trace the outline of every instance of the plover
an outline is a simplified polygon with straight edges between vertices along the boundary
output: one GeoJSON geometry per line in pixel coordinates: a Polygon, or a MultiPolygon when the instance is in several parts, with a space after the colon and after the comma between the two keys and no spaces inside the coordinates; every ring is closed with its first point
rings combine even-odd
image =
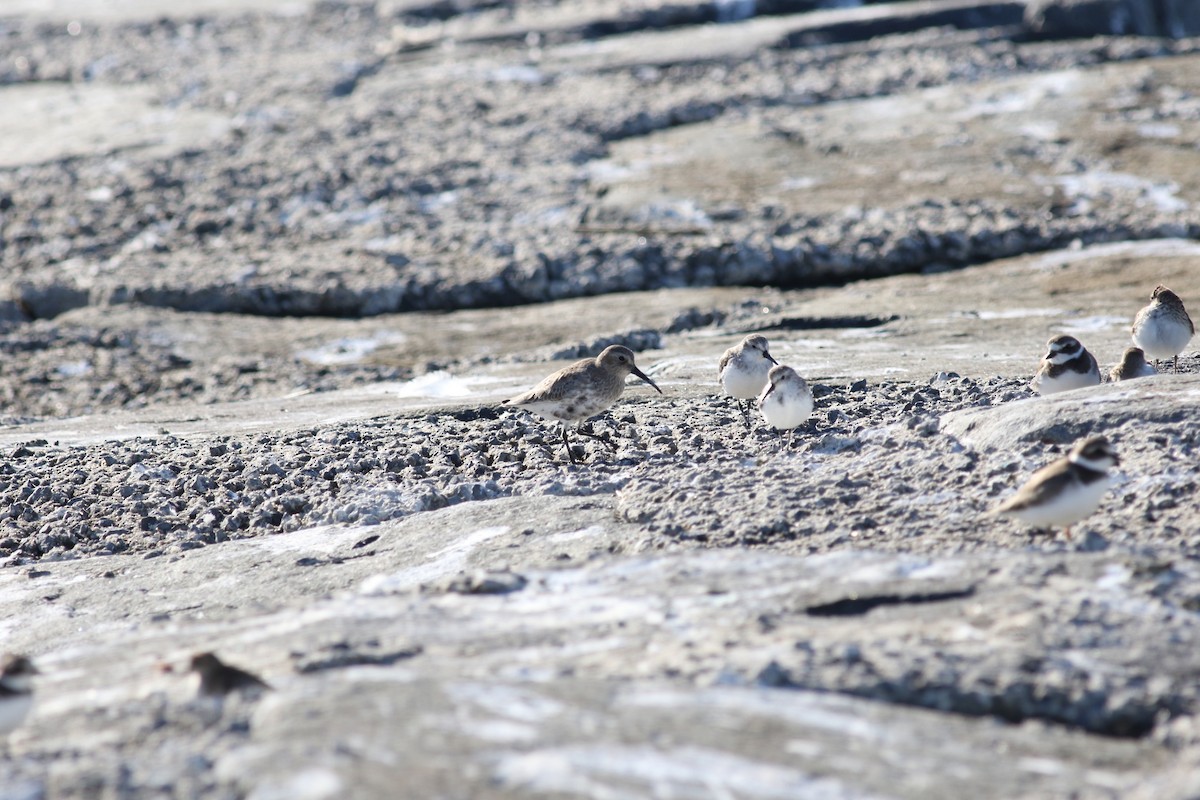
{"type": "Polygon", "coordinates": [[[1158,373],[1155,367],[1146,362],[1144,353],[1139,347],[1129,347],[1124,351],[1121,362],[1110,370],[1109,377],[1112,382],[1152,376],[1158,373]]]}
{"type": "Polygon", "coordinates": [[[1193,336],[1195,328],[1180,298],[1171,290],[1160,284],[1156,287],[1151,296],[1151,302],[1137,312],[1131,330],[1133,343],[1142,349],[1146,355],[1154,359],[1156,368],[1160,359],[1173,358],[1174,371],[1178,373],[1178,354],[1182,352],[1193,336]]]}
{"type": "Polygon", "coordinates": [[[1047,342],[1048,351],[1041,361],[1039,368],[1030,385],[1039,394],[1046,395],[1078,388],[1099,384],[1101,380],[1099,367],[1096,360],[1077,339],[1068,335],[1061,335],[1052,338],[1047,342]]]}
{"type": "Polygon", "coordinates": [[[767,383],[769,370],[779,363],[771,356],[767,339],[758,333],[745,337],[738,345],[731,347],[724,352],[719,365],[718,376],[724,392],[738,401],[746,401],[745,407],[738,403],[742,411],[748,427],[750,426],[749,408],[767,383]]]}
{"type": "Polygon", "coordinates": [[[1037,528],[1063,527],[1065,535],[1069,539],[1071,526],[1094,512],[1098,507],[1109,485],[1108,470],[1120,462],[1108,439],[1102,436],[1094,436],[1075,443],[1068,455],[1053,462],[1034,473],[1015,495],[994,509],[988,514],[1011,516],[1037,528]]]}
{"type": "Polygon", "coordinates": [[[529,391],[503,401],[502,404],[527,409],[548,420],[559,422],[563,442],[571,465],[576,463],[567,434],[568,426],[573,424],[577,433],[601,441],[615,452],[616,446],[611,440],[581,429],[583,422],[612,406],[624,390],[626,377],[630,374],[636,375],[662,394],[661,389],[635,365],[633,352],[625,346],[613,345],[606,348],[595,359],[582,359],[550,375],[529,391]]]}
{"type": "Polygon", "coordinates": [[[255,675],[223,662],[214,654],[210,652],[195,654],[191,660],[190,670],[199,675],[198,694],[208,697],[221,697],[236,692],[245,692],[255,694],[272,688],[255,675]]]}
{"type": "Polygon", "coordinates": [[[771,368],[768,374],[768,384],[757,400],[758,407],[767,423],[778,430],[789,430],[789,442],[796,427],[803,423],[811,416],[814,406],[813,395],[806,381],[789,366],[778,365],[771,368]]]}
{"type": "Polygon", "coordinates": [[[6,736],[18,727],[29,711],[33,703],[32,678],[38,671],[27,657],[19,655],[9,655],[0,665],[0,737],[6,736]]]}

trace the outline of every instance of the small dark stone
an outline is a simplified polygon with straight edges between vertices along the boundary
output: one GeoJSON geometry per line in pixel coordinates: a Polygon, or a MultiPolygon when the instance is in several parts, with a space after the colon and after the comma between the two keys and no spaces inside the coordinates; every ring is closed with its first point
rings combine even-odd
{"type": "Polygon", "coordinates": [[[788,687],[792,685],[791,679],[788,671],[779,665],[776,661],[773,660],[764,667],[759,672],[755,679],[755,683],[761,686],[768,687],[788,687]]]}

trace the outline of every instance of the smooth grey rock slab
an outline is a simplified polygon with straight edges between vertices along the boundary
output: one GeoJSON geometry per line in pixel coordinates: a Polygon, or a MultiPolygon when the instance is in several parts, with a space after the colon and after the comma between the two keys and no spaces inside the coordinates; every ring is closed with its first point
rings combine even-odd
{"type": "MultiPolygon", "coordinates": [[[[90,86],[83,88],[64,83],[65,84],[4,86],[2,95],[7,111],[0,125],[0,140],[6,143],[0,155],[0,167],[11,169],[19,165],[136,147],[150,157],[168,158],[183,149],[210,146],[227,133],[230,123],[228,115],[187,107],[163,108],[149,86],[90,86]],[[122,124],[113,124],[115,116],[122,124]]],[[[98,189],[91,198],[95,202],[111,202],[111,193],[98,189]]],[[[37,311],[53,316],[54,308],[46,308],[37,311]]]]}
{"type": "Polygon", "coordinates": [[[592,499],[513,499],[449,508],[410,519],[363,530],[301,531],[150,560],[123,556],[51,565],[36,576],[9,571],[0,576],[3,619],[40,619],[37,626],[9,627],[6,642],[30,651],[45,637],[72,643],[43,656],[38,705],[0,765],[0,786],[51,788],[55,796],[78,797],[120,775],[123,797],[151,789],[257,796],[384,796],[401,776],[413,796],[528,796],[633,792],[664,785],[688,797],[717,788],[747,796],[928,797],[1055,795],[1070,788],[1103,793],[1132,788],[1168,756],[1149,741],[1098,738],[1052,726],[998,724],[964,702],[1007,702],[1014,717],[1067,721],[1085,728],[1145,707],[1176,715],[1193,703],[1197,624],[1165,599],[1194,581],[1190,566],[1104,555],[1021,553],[944,558],[865,552],[801,558],[744,550],[600,556],[634,528],[596,515],[592,499]],[[196,649],[212,649],[276,687],[259,702],[230,700],[222,708],[195,701],[180,669],[196,649]],[[461,594],[443,583],[461,572],[502,567],[525,577],[525,585],[504,594],[461,594]]]}
{"type": "Polygon", "coordinates": [[[374,698],[356,681],[326,681],[310,688],[362,720],[359,730],[331,733],[296,713],[304,697],[272,698],[256,713],[247,746],[217,761],[217,772],[254,797],[293,797],[313,782],[343,791],[356,790],[363,796],[388,796],[400,780],[406,789],[449,797],[605,797],[666,796],[696,798],[718,795],[757,798],[912,798],[1006,797],[1081,791],[1106,792],[1133,787],[1138,781],[1130,772],[1161,760],[1137,745],[1102,740],[1078,762],[1073,751],[1084,742],[1062,732],[1022,730],[956,720],[940,733],[928,728],[929,715],[822,693],[780,692],[751,687],[681,688],[675,685],[604,683],[568,678],[554,683],[450,681],[435,685],[393,672],[361,677],[377,688],[374,698]],[[462,737],[446,738],[446,722],[463,728],[462,737]],[[399,762],[385,760],[391,749],[406,753],[399,762]],[[881,757],[893,763],[876,769],[881,757]]]}
{"type": "Polygon", "coordinates": [[[941,417],[940,430],[981,449],[1018,448],[1029,442],[1068,444],[1087,435],[1119,431],[1127,435],[1137,435],[1139,429],[1156,423],[1185,432],[1189,432],[1200,408],[1200,377],[1193,374],[1175,374],[1165,373],[1148,378],[1112,383],[1041,397],[1035,397],[994,407],[951,412],[941,417]]]}

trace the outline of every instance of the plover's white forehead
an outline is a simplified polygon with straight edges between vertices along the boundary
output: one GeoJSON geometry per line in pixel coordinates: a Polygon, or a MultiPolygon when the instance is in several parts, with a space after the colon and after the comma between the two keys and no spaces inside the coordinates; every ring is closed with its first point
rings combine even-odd
{"type": "Polygon", "coordinates": [[[1118,461],[1116,454],[1108,440],[1103,437],[1092,437],[1073,446],[1068,456],[1069,461],[1094,470],[1104,471],[1115,465],[1118,461]]]}
{"type": "Polygon", "coordinates": [[[1049,341],[1048,346],[1048,351],[1045,358],[1056,365],[1065,363],[1079,356],[1084,350],[1083,345],[1071,337],[1060,337],[1049,341]]]}
{"type": "Polygon", "coordinates": [[[1052,339],[1047,343],[1048,349],[1052,352],[1061,352],[1076,351],[1082,348],[1081,343],[1073,337],[1069,336],[1060,336],[1052,339]]]}
{"type": "Polygon", "coordinates": [[[1071,457],[1070,460],[1076,464],[1096,472],[1106,472],[1117,464],[1116,458],[1110,454],[1097,457],[1091,457],[1080,455],[1071,457]]]}

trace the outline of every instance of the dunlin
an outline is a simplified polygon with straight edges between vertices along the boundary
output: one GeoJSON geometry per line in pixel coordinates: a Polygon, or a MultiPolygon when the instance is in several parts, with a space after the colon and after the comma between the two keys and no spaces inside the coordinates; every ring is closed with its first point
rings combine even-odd
{"type": "Polygon", "coordinates": [[[1142,349],[1146,355],[1154,359],[1156,368],[1160,359],[1173,358],[1174,372],[1178,372],[1178,356],[1190,341],[1196,330],[1181,300],[1173,291],[1159,284],[1152,293],[1151,302],[1137,312],[1131,330],[1133,343],[1142,349]]]}
{"type": "Polygon", "coordinates": [[[661,389],[635,365],[633,352],[625,346],[613,345],[608,347],[596,358],[580,360],[550,375],[529,391],[506,400],[503,404],[527,409],[546,419],[558,422],[570,462],[577,464],[567,434],[568,426],[574,425],[577,433],[601,441],[614,451],[617,447],[608,439],[581,429],[582,423],[612,406],[624,390],[626,377],[633,373],[661,393],[661,389]]]}
{"type": "Polygon", "coordinates": [[[994,509],[988,514],[1011,516],[1037,528],[1063,527],[1065,535],[1069,539],[1071,526],[1094,512],[1098,507],[1109,485],[1108,470],[1119,463],[1117,455],[1105,437],[1095,436],[1077,442],[1066,456],[1055,461],[1034,473],[1015,495],[994,509]]]}
{"type": "Polygon", "coordinates": [[[1099,367],[1096,360],[1077,339],[1067,334],[1051,338],[1047,343],[1048,351],[1040,363],[1039,369],[1031,383],[1031,387],[1040,394],[1045,395],[1098,384],[1101,380],[1099,367]]]}
{"type": "Polygon", "coordinates": [[[772,366],[779,363],[770,355],[768,341],[763,335],[754,334],[745,337],[738,345],[731,347],[724,352],[719,365],[718,375],[724,392],[738,401],[747,401],[744,407],[739,403],[748,427],[751,425],[748,410],[767,384],[768,374],[772,366]]]}
{"type": "Polygon", "coordinates": [[[224,663],[214,654],[210,652],[195,654],[191,661],[191,670],[199,676],[198,691],[200,695],[210,697],[221,697],[236,692],[255,694],[271,688],[268,684],[256,676],[237,667],[224,663]]]}
{"type": "Polygon", "coordinates": [[[758,406],[766,422],[776,429],[789,431],[789,442],[794,434],[794,429],[803,423],[811,416],[814,406],[813,395],[806,381],[789,366],[778,365],[771,368],[768,374],[768,384],[758,399],[758,406]]]}
{"type": "Polygon", "coordinates": [[[19,655],[10,655],[0,665],[0,737],[6,736],[18,727],[29,711],[33,703],[32,678],[38,671],[27,657],[19,655]]]}
{"type": "Polygon", "coordinates": [[[1110,370],[1109,377],[1112,382],[1152,376],[1158,373],[1155,367],[1146,362],[1144,353],[1139,347],[1129,347],[1124,351],[1121,362],[1110,370]]]}

